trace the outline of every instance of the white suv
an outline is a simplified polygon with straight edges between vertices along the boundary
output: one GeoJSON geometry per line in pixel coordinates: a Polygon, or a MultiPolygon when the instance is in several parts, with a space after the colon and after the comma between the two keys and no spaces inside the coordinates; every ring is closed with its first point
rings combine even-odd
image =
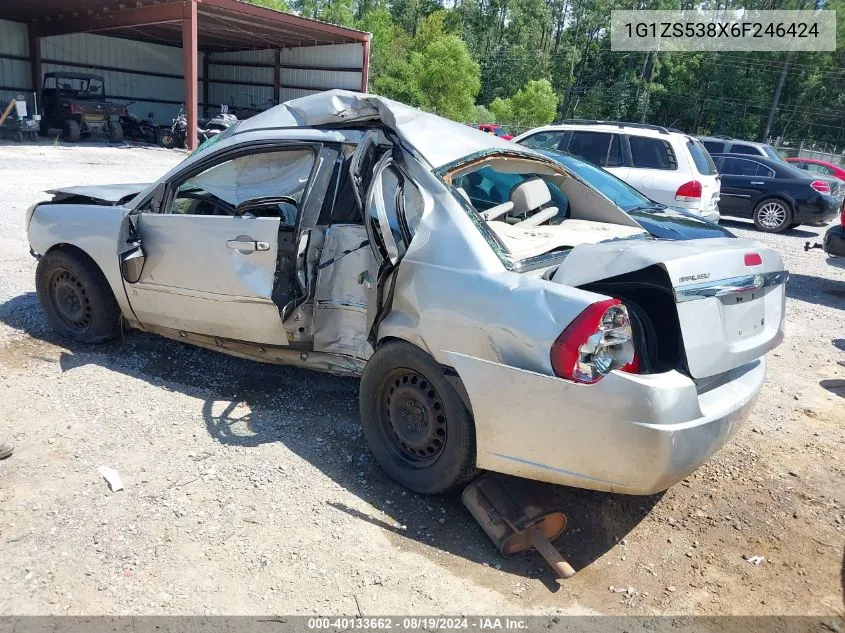
{"type": "Polygon", "coordinates": [[[584,158],[614,174],[655,201],[671,207],[679,207],[716,223],[720,219],[718,208],[720,181],[717,170],[710,156],[700,141],[692,136],[658,126],[639,124],[602,121],[571,120],[532,130],[515,138],[516,142],[532,148],[560,151],[584,158]]]}

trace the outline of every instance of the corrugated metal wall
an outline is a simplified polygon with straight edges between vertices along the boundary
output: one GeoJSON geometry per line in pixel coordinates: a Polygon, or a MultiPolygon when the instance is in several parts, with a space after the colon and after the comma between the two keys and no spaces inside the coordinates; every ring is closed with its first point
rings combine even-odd
{"type": "MultiPolygon", "coordinates": [[[[361,68],[363,64],[363,46],[358,43],[349,44],[290,48],[282,50],[280,56],[280,101],[285,101],[328,89],[339,88],[359,91],[361,87],[361,68]]],[[[234,107],[267,107],[273,98],[275,50],[257,50],[209,54],[209,102],[214,103],[226,103],[234,107]]]]}
{"type": "MultiPolygon", "coordinates": [[[[89,34],[73,34],[43,38],[41,42],[42,72],[65,71],[87,72],[103,75],[107,93],[114,102],[136,102],[129,108],[143,119],[151,112],[157,124],[168,124],[184,100],[182,48],[89,34]]],[[[364,55],[361,43],[300,47],[280,51],[279,92],[280,102],[332,88],[361,89],[361,70],[364,55]]],[[[275,104],[274,93],[276,53],[273,49],[209,54],[207,101],[212,110],[219,104],[227,104],[234,108],[264,109],[275,104]]],[[[26,92],[31,109],[32,91],[27,28],[25,24],[0,20],[0,100],[8,100],[22,92],[26,92]]],[[[197,91],[202,102],[204,93],[202,77],[197,91]]],[[[197,63],[201,75],[204,64],[201,52],[197,63]]]]}
{"type": "MultiPolygon", "coordinates": [[[[89,34],[73,34],[43,38],[41,43],[43,72],[72,71],[90,72],[103,75],[107,93],[113,101],[136,102],[128,107],[137,115],[144,118],[152,111],[156,124],[169,123],[184,100],[183,58],[181,48],[89,34]]],[[[202,69],[202,52],[198,65],[202,69]]]]}
{"type": "Polygon", "coordinates": [[[21,23],[0,20],[0,101],[9,101],[22,92],[28,96],[27,102],[32,108],[32,96],[28,94],[32,91],[30,66],[28,60],[29,53],[28,46],[28,35],[26,25],[21,23]],[[8,57],[27,58],[25,59],[9,59],[8,57]]]}

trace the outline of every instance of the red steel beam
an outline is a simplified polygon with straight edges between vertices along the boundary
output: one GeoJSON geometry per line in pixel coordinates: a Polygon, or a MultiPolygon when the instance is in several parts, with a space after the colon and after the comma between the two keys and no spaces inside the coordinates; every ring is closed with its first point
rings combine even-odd
{"type": "Polygon", "coordinates": [[[367,93],[368,89],[368,80],[370,57],[370,48],[371,46],[369,33],[366,40],[363,44],[363,59],[361,71],[361,93],[367,93]]]}
{"type": "Polygon", "coordinates": [[[245,15],[258,18],[265,22],[299,27],[307,31],[317,31],[353,41],[366,41],[369,37],[368,33],[304,18],[287,13],[283,13],[237,0],[198,0],[204,7],[214,7],[228,13],[245,15]]]}
{"type": "Polygon", "coordinates": [[[169,2],[165,3],[123,9],[119,11],[81,16],[43,23],[38,26],[37,35],[41,37],[73,33],[90,32],[119,28],[145,26],[180,21],[182,17],[182,2],[169,2]]]}
{"type": "Polygon", "coordinates": [[[185,0],[182,10],[182,44],[184,60],[185,92],[185,102],[187,122],[187,146],[191,151],[197,148],[198,96],[197,84],[198,70],[198,51],[197,12],[197,0],[185,0]]]}

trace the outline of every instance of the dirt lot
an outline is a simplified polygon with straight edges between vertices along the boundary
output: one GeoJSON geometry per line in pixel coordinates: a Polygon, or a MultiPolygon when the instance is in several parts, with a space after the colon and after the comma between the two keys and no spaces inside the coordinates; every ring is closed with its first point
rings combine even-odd
{"type": "Polygon", "coordinates": [[[570,527],[558,544],[580,573],[560,588],[537,555],[503,561],[456,497],[423,497],[406,492],[386,478],[370,458],[357,419],[356,382],[296,369],[259,365],[130,331],[121,342],[89,348],[68,344],[49,331],[34,294],[35,261],[30,257],[22,222],[26,208],[53,186],[152,180],[183,156],[163,149],[4,145],[0,151],[0,436],[12,436],[18,450],[0,469],[0,614],[253,614],[272,613],[399,614],[600,613],[623,614],[843,614],[845,502],[845,368],[836,362],[845,358],[845,269],[828,265],[820,250],[805,254],[801,247],[823,230],[799,228],[783,236],[762,236],[748,223],[726,221],[730,228],[779,249],[790,271],[787,339],[770,358],[769,380],[749,422],[723,451],[687,480],[660,496],[628,497],[557,488],[554,492],[569,515],[570,527]],[[97,471],[102,464],[119,470],[127,489],[112,494],[97,471]],[[746,561],[749,556],[766,557],[759,566],[746,561]]]}

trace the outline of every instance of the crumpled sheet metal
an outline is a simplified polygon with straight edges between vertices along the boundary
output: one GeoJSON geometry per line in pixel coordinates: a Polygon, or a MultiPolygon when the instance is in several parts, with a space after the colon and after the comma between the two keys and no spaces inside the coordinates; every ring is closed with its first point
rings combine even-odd
{"type": "Polygon", "coordinates": [[[267,128],[290,127],[308,127],[317,125],[355,121],[380,120],[416,149],[432,168],[437,168],[479,151],[497,147],[513,151],[523,151],[527,154],[534,154],[530,150],[458,122],[454,122],[383,97],[341,90],[332,90],[289,101],[257,115],[240,124],[239,132],[267,128]]]}

